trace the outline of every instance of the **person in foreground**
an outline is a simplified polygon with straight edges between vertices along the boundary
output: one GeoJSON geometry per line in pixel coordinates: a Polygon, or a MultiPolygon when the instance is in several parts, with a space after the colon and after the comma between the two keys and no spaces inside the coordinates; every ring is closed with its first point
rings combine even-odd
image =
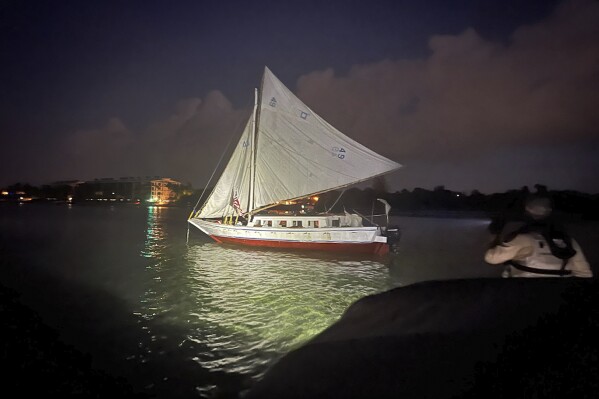
{"type": "Polygon", "coordinates": [[[506,264],[503,277],[593,277],[592,271],[578,243],[566,233],[564,229],[556,225],[551,218],[552,208],[550,198],[542,197],[531,197],[525,202],[526,220],[515,228],[506,226],[503,233],[498,234],[485,254],[485,262],[492,264],[506,264]]]}

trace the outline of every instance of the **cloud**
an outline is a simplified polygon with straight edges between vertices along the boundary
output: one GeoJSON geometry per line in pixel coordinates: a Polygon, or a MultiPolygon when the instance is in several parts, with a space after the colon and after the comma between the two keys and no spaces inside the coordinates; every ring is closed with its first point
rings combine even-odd
{"type": "Polygon", "coordinates": [[[195,98],[185,99],[176,104],[172,113],[147,127],[136,132],[129,130],[119,118],[111,118],[104,127],[78,131],[68,136],[62,144],[66,158],[66,170],[77,171],[79,178],[87,179],[100,176],[118,177],[123,176],[158,175],[174,177],[183,180],[201,184],[207,180],[229,140],[237,132],[241,133],[240,123],[250,110],[234,110],[232,105],[220,91],[214,91],[207,94],[204,99],[195,98]]]}
{"type": "Polygon", "coordinates": [[[66,148],[70,155],[77,157],[80,156],[86,156],[92,152],[96,152],[103,156],[109,156],[113,153],[124,149],[132,143],[132,133],[127,129],[119,118],[111,118],[104,127],[98,129],[84,130],[77,131],[66,140],[66,148]]]}
{"type": "Polygon", "coordinates": [[[123,154],[131,153],[134,148],[135,139],[133,134],[123,123],[119,118],[114,117],[109,119],[104,127],[93,129],[76,131],[64,140],[63,149],[60,153],[61,158],[59,164],[65,165],[68,170],[87,171],[98,176],[112,175],[116,173],[120,174],[123,166],[130,164],[131,160],[124,158],[123,154]]]}
{"type": "Polygon", "coordinates": [[[457,35],[436,35],[429,39],[430,55],[427,59],[387,61],[353,67],[346,76],[336,76],[332,69],[318,71],[302,76],[298,82],[298,94],[317,112],[328,116],[333,124],[370,147],[379,149],[400,162],[411,159],[449,159],[459,157],[480,157],[497,149],[516,145],[527,146],[550,142],[557,144],[596,134],[599,118],[596,106],[599,102],[599,17],[599,3],[591,1],[571,1],[560,5],[550,17],[538,23],[517,29],[506,44],[486,40],[470,28],[457,35]]]}

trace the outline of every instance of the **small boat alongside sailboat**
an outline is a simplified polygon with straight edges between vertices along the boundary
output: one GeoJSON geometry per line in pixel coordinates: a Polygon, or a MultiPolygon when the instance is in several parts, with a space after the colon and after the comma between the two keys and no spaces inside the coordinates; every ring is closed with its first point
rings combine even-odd
{"type": "MultiPolygon", "coordinates": [[[[399,230],[395,227],[375,225],[356,213],[332,214],[270,214],[265,211],[284,202],[300,201],[320,194],[347,187],[398,170],[401,165],[369,149],[340,132],[310,109],[280,82],[269,69],[265,68],[260,90],[256,90],[254,110],[230,159],[215,187],[200,209],[192,211],[188,222],[218,242],[260,247],[336,251],[355,253],[386,254],[399,240],[399,230]]],[[[387,216],[390,208],[385,201],[387,216]]]]}

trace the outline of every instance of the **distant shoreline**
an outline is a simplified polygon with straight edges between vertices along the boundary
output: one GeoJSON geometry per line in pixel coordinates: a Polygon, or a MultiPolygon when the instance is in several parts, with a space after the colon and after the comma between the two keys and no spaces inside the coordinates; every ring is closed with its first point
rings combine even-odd
{"type": "Polygon", "coordinates": [[[40,199],[41,200],[21,201],[4,201],[0,200],[0,205],[17,206],[42,205],[52,205],[61,206],[68,205],[81,207],[82,206],[92,206],[96,207],[117,206],[142,207],[153,207],[176,208],[188,208],[190,209],[194,206],[190,203],[182,204],[157,204],[138,202],[140,203],[129,201],[71,201],[73,202],[57,200],[56,201],[40,199]]]}
{"type": "Polygon", "coordinates": [[[490,217],[489,213],[484,211],[476,210],[461,210],[457,211],[447,210],[416,210],[396,211],[392,210],[389,217],[423,217],[446,218],[466,218],[485,219],[489,219],[490,217]]]}
{"type": "MultiPolygon", "coordinates": [[[[440,209],[400,210],[392,209],[389,215],[391,217],[406,217],[450,219],[479,219],[492,220],[493,218],[518,219],[519,215],[508,212],[493,212],[481,210],[448,210],[440,209]]],[[[54,201],[39,200],[37,201],[21,202],[9,201],[0,201],[0,206],[25,206],[36,205],[86,207],[93,207],[95,208],[116,206],[120,207],[143,208],[151,207],[180,209],[189,211],[193,208],[193,204],[189,203],[185,204],[177,204],[159,205],[148,203],[139,203],[115,201],[86,201],[80,202],[54,201]]],[[[591,218],[585,218],[583,214],[563,212],[555,211],[556,218],[563,221],[572,221],[595,220],[591,218]]],[[[377,215],[379,219],[382,215],[377,215]]],[[[369,215],[363,215],[368,218],[369,215]]]]}
{"type": "MultiPolygon", "coordinates": [[[[508,213],[497,212],[492,212],[481,210],[457,210],[435,209],[403,210],[392,209],[388,217],[411,217],[461,219],[490,219],[501,216],[512,219],[518,216],[508,213]]],[[[190,203],[184,204],[177,204],[159,205],[148,203],[138,203],[119,201],[85,201],[75,202],[38,200],[36,201],[0,201],[0,205],[15,206],[46,205],[54,205],[58,206],[69,205],[79,207],[104,207],[108,206],[131,207],[139,208],[144,207],[175,208],[191,210],[194,205],[190,203]]],[[[575,214],[564,212],[555,212],[556,216],[562,219],[571,220],[580,220],[584,218],[581,214],[575,214]]],[[[367,217],[370,215],[363,215],[367,217]]]]}

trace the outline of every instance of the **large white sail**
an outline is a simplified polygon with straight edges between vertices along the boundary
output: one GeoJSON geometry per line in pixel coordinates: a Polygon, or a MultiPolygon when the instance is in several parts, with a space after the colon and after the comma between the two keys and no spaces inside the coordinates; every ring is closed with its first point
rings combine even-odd
{"type": "Polygon", "coordinates": [[[223,174],[197,217],[202,218],[216,218],[241,212],[232,205],[237,197],[244,213],[282,201],[324,192],[363,181],[398,169],[401,165],[378,154],[346,136],[317,115],[280,82],[269,69],[265,67],[259,110],[258,127],[256,137],[254,200],[250,205],[250,193],[252,153],[251,149],[254,145],[253,126],[253,116],[249,121],[239,142],[223,174]]]}
{"type": "Polygon", "coordinates": [[[317,193],[324,192],[356,183],[397,169],[402,166],[378,154],[346,136],[320,117],[302,102],[277,79],[268,68],[265,68],[261,97],[259,125],[257,141],[255,200],[252,208],[258,208],[284,200],[298,198],[317,193]]]}

